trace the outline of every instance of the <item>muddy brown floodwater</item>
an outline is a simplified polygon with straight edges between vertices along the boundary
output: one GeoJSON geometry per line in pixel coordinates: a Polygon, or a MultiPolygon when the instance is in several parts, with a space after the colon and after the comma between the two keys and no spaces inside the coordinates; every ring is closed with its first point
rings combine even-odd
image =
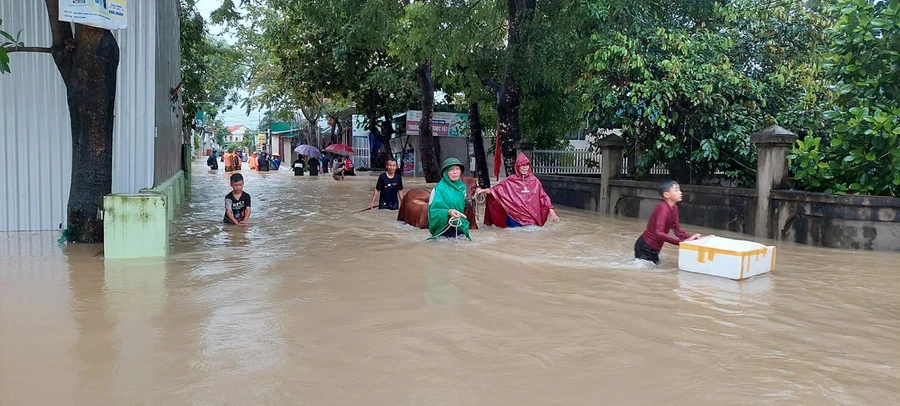
{"type": "Polygon", "coordinates": [[[816,405],[899,405],[900,397],[900,254],[821,249],[780,243],[775,273],[741,283],[676,271],[677,251],[667,246],[660,269],[651,269],[632,261],[632,245],[645,222],[559,208],[562,223],[540,230],[474,230],[475,243],[426,242],[427,232],[395,223],[395,212],[352,212],[367,206],[376,177],[360,176],[338,184],[329,177],[293,177],[290,172],[244,173],[253,199],[253,223],[247,230],[220,225],[227,184],[224,173],[212,173],[196,165],[191,200],[182,207],[173,226],[171,253],[166,259],[104,262],[97,246],[56,247],[57,233],[0,233],[0,403],[4,405],[816,405]]]}

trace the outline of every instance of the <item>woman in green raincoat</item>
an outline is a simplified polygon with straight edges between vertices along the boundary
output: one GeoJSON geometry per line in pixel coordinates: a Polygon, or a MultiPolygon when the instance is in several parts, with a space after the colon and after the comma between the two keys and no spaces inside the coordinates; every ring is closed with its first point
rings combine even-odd
{"type": "Polygon", "coordinates": [[[460,179],[464,168],[463,164],[456,158],[448,158],[443,162],[441,170],[442,174],[442,179],[432,191],[429,203],[429,230],[432,236],[429,240],[434,240],[441,236],[455,238],[461,235],[465,235],[467,239],[471,240],[469,233],[469,220],[464,216],[466,186],[460,179]]]}

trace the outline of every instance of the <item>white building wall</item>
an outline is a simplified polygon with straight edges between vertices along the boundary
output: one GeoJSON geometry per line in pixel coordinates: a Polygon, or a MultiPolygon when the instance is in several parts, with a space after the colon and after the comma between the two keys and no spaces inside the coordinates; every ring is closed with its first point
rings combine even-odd
{"type": "MultiPolygon", "coordinates": [[[[0,231],[56,230],[66,223],[66,210],[71,178],[72,146],[70,123],[65,88],[51,56],[47,54],[15,53],[10,55],[12,74],[0,74],[0,143],[3,147],[0,153],[4,167],[0,175],[0,231]]],[[[51,38],[45,2],[31,0],[1,0],[0,5],[0,17],[3,21],[3,30],[14,34],[22,30],[21,37],[26,46],[50,47],[51,38]]]]}

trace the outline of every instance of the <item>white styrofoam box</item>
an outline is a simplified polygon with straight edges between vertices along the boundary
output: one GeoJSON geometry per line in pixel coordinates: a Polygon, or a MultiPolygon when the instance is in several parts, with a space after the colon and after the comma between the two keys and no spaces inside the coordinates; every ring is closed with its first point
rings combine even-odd
{"type": "Polygon", "coordinates": [[[679,246],[679,256],[678,265],[681,270],[739,280],[770,272],[774,267],[776,247],[763,245],[755,242],[717,237],[707,237],[692,241],[681,242],[679,246]]]}

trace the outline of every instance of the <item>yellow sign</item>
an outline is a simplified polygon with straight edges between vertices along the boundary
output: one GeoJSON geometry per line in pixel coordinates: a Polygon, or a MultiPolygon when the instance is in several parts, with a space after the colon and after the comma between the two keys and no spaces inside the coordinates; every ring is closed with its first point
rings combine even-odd
{"type": "Polygon", "coordinates": [[[258,134],[258,143],[261,144],[265,144],[266,140],[266,134],[262,133],[258,134]]]}

